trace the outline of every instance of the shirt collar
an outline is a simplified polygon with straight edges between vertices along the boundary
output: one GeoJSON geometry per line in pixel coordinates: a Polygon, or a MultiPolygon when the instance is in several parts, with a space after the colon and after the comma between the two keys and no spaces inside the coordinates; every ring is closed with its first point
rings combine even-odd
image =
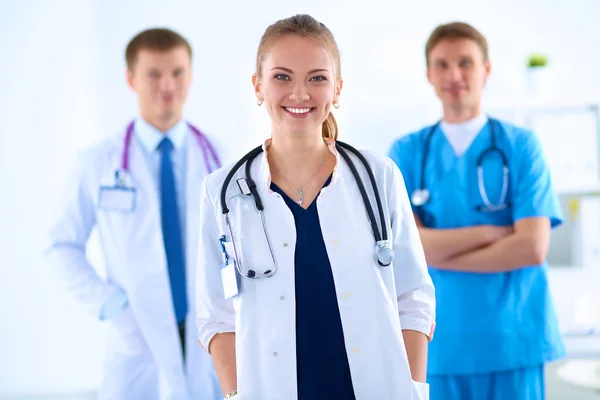
{"type": "Polygon", "coordinates": [[[150,153],[156,150],[160,142],[165,136],[169,138],[173,144],[175,151],[182,149],[185,143],[185,138],[188,131],[187,123],[183,120],[181,120],[166,132],[162,132],[144,120],[140,117],[135,119],[135,132],[142,144],[145,150],[150,153]]]}
{"type": "Polygon", "coordinates": [[[447,122],[442,120],[441,127],[444,132],[449,131],[474,131],[478,133],[484,127],[488,120],[486,113],[482,113],[477,116],[465,122],[459,123],[453,123],[447,122]]]}

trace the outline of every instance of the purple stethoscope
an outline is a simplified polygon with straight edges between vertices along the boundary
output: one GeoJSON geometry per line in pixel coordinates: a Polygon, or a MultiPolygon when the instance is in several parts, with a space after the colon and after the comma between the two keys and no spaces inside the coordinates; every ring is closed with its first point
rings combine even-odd
{"type": "MultiPolygon", "coordinates": [[[[194,135],[203,154],[204,161],[208,174],[221,167],[221,162],[214,148],[206,136],[198,129],[188,122],[187,124],[194,135]],[[214,164],[216,168],[212,168],[214,164]]],[[[115,172],[115,177],[118,186],[125,186],[125,179],[124,175],[129,173],[129,150],[134,128],[135,121],[131,121],[127,127],[124,141],[124,145],[121,160],[121,169],[115,172]]]]}

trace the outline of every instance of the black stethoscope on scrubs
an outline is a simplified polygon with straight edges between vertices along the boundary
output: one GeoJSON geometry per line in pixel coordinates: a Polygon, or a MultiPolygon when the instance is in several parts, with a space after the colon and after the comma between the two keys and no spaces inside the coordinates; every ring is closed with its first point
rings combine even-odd
{"type": "MultiPolygon", "coordinates": [[[[508,166],[506,154],[496,145],[496,133],[494,125],[500,123],[496,120],[489,118],[489,122],[491,131],[491,143],[489,147],[480,154],[477,160],[478,189],[481,197],[485,205],[477,207],[477,211],[494,212],[510,207],[506,200],[508,189],[510,171],[508,166]],[[483,159],[495,153],[500,156],[503,168],[502,187],[499,202],[495,204],[491,203],[486,193],[483,170],[483,159]]],[[[425,186],[425,171],[430,151],[430,145],[431,139],[440,124],[440,121],[430,128],[425,140],[424,150],[421,167],[420,184],[419,188],[414,191],[411,196],[411,202],[416,207],[421,207],[429,201],[430,197],[430,192],[425,186]]]]}
{"type": "MultiPolygon", "coordinates": [[[[251,166],[254,160],[263,150],[263,146],[258,146],[243,157],[235,164],[226,177],[223,183],[220,194],[223,214],[230,234],[235,256],[233,262],[239,274],[250,279],[272,276],[277,269],[277,263],[267,230],[263,211],[264,207],[256,185],[251,176],[251,166]],[[226,191],[233,176],[245,162],[245,178],[236,179],[242,194],[252,196],[258,213],[269,250],[272,263],[272,267],[259,274],[255,269],[249,269],[243,273],[243,267],[233,237],[233,232],[226,202],[226,191]]],[[[360,191],[373,231],[376,243],[375,251],[379,265],[388,267],[394,259],[394,253],[387,235],[386,223],[381,201],[373,172],[364,156],[356,149],[346,143],[335,141],[336,149],[342,156],[349,166],[360,191]],[[381,228],[380,233],[375,220],[375,215],[362,180],[354,164],[346,151],[347,150],[357,156],[364,166],[369,176],[374,193],[379,213],[381,228]]],[[[229,256],[225,254],[226,259],[230,260],[229,256]]],[[[224,242],[224,236],[220,239],[224,242]]]]}

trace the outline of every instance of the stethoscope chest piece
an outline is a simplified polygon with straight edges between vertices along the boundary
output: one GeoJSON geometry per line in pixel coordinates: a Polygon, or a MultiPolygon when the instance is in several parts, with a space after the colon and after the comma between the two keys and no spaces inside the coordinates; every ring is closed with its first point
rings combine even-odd
{"type": "Polygon", "coordinates": [[[379,265],[384,266],[389,266],[392,262],[394,258],[394,252],[391,246],[390,241],[385,241],[384,240],[376,242],[376,252],[377,258],[379,265]]]}
{"type": "Polygon", "coordinates": [[[428,189],[424,188],[422,189],[418,189],[413,192],[411,197],[411,201],[413,205],[418,207],[424,205],[428,201],[430,197],[430,193],[428,189]]]}

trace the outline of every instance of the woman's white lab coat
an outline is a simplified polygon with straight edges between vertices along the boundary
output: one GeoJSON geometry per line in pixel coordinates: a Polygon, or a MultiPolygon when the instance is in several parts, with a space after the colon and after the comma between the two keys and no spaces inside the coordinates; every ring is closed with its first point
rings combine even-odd
{"type": "MultiPolygon", "coordinates": [[[[387,267],[378,266],[375,254],[375,241],[366,210],[355,181],[347,164],[339,157],[330,142],[330,149],[338,158],[336,170],[330,185],[322,190],[317,200],[319,218],[333,274],[354,390],[357,400],[395,400],[428,399],[428,385],[412,382],[402,334],[403,329],[415,330],[431,336],[434,324],[435,304],[434,291],[401,173],[391,160],[368,152],[362,152],[373,170],[384,207],[387,227],[395,255],[394,263],[387,267]]],[[[240,294],[232,299],[225,300],[220,269],[223,259],[219,238],[223,234],[231,241],[221,210],[220,194],[223,181],[231,166],[216,171],[204,181],[201,198],[200,233],[197,279],[197,322],[200,343],[207,349],[215,333],[236,332],[237,380],[240,400],[280,400],[297,399],[294,259],[296,231],[293,215],[281,196],[269,189],[270,175],[264,151],[254,161],[251,172],[265,207],[266,224],[278,265],[277,271],[271,278],[252,280],[241,278],[240,294]]],[[[257,212],[249,196],[241,195],[235,180],[245,176],[243,165],[231,181],[226,196],[236,241],[243,246],[243,262],[246,267],[266,271],[272,264],[257,212]]],[[[377,206],[366,170],[355,156],[351,156],[359,171],[377,216],[377,206]]]]}

